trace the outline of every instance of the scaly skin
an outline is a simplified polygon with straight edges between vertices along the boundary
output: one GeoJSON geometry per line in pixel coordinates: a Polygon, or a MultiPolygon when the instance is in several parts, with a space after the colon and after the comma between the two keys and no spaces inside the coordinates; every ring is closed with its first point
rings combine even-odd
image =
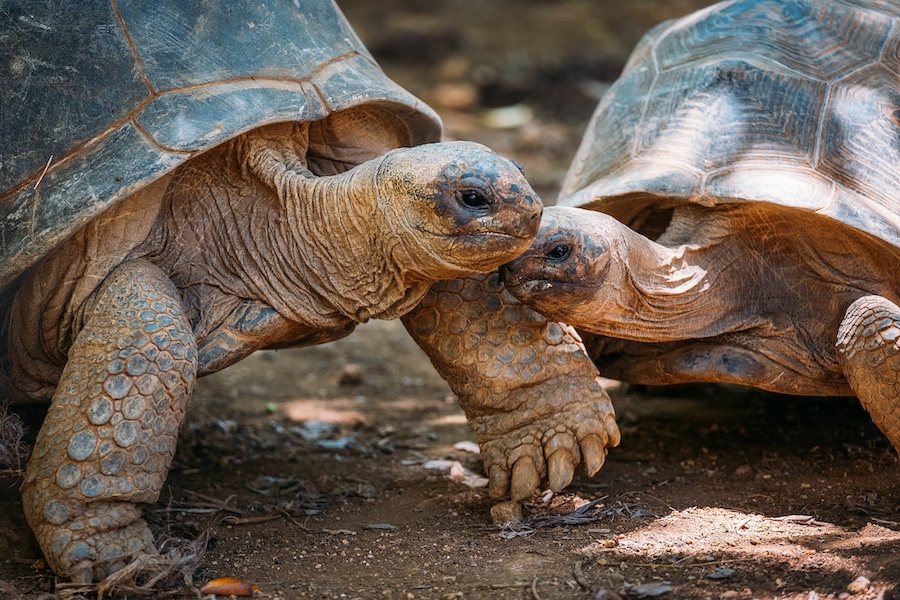
{"type": "Polygon", "coordinates": [[[900,307],[883,297],[871,295],[858,298],[847,310],[838,333],[836,345],[844,372],[852,388],[875,423],[896,449],[900,452],[900,384],[897,377],[900,372],[900,307]]]}
{"type": "Polygon", "coordinates": [[[80,583],[102,578],[122,567],[124,557],[138,553],[156,554],[153,536],[140,516],[140,504],[156,502],[175,452],[177,437],[195,379],[198,358],[193,335],[181,309],[177,290],[159,269],[144,260],[126,262],[113,271],[97,295],[97,302],[73,345],[46,420],[41,428],[22,488],[25,514],[53,570],[80,583]]]}
{"type": "Polygon", "coordinates": [[[620,438],[611,401],[599,383],[599,375],[574,330],[562,324],[548,321],[523,305],[504,290],[495,273],[436,283],[417,308],[401,319],[456,394],[481,447],[485,469],[489,476],[489,495],[496,500],[509,492],[514,501],[532,496],[545,476],[555,492],[570,484],[576,467],[581,461],[589,477],[596,473],[604,462],[607,448],[618,445],[620,438]]]}

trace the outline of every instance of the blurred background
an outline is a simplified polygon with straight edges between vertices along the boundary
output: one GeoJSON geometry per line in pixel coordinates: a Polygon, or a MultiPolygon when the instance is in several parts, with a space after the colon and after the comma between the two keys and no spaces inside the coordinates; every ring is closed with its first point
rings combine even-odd
{"type": "Polygon", "coordinates": [[[620,72],[632,49],[646,31],[656,24],[713,4],[712,0],[445,0],[438,2],[419,0],[339,0],[339,4],[352,25],[388,75],[437,110],[445,124],[445,138],[479,141],[524,164],[529,180],[548,205],[553,202],[595,104],[620,72]]]}

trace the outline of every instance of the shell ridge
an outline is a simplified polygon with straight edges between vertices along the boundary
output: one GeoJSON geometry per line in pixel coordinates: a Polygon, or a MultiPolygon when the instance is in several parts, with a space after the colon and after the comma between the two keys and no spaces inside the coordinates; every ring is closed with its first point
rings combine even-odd
{"type": "Polygon", "coordinates": [[[879,62],[893,72],[895,71],[889,67],[886,59],[885,54],[889,46],[889,43],[893,35],[896,28],[896,20],[892,19],[878,55],[879,62]]]}
{"type": "Polygon", "coordinates": [[[137,49],[136,45],[120,10],[118,4],[118,0],[111,0],[114,11],[118,19],[124,34],[126,41],[130,48],[135,60],[136,65],[151,96],[155,96],[157,92],[150,80],[137,49]]]}
{"type": "MultiPolygon", "coordinates": [[[[817,124],[812,151],[812,167],[818,171],[818,166],[821,162],[822,158],[823,144],[822,140],[825,134],[826,119],[819,118],[817,124]]],[[[826,82],[825,93],[823,99],[822,106],[830,106],[834,87],[833,82],[826,82]]]]}
{"type": "Polygon", "coordinates": [[[652,43],[650,47],[650,51],[651,63],[654,70],[653,80],[643,99],[637,128],[631,143],[630,156],[633,158],[639,154],[640,146],[640,142],[643,137],[646,124],[646,115],[650,105],[650,100],[653,96],[653,92],[657,85],[661,73],[660,62],[657,53],[657,49],[659,44],[670,32],[677,23],[674,23],[659,35],[652,43]]]}

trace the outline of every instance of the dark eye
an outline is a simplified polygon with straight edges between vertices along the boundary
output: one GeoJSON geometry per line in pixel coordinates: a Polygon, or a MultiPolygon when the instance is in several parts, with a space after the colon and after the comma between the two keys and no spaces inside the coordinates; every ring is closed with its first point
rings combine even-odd
{"type": "Polygon", "coordinates": [[[481,209],[488,208],[490,204],[489,200],[480,192],[476,190],[463,190],[460,195],[461,200],[464,205],[470,208],[481,209]]]}
{"type": "Polygon", "coordinates": [[[566,259],[570,255],[571,251],[571,246],[564,244],[559,244],[552,248],[546,255],[549,259],[557,261],[561,261],[566,259]]]}

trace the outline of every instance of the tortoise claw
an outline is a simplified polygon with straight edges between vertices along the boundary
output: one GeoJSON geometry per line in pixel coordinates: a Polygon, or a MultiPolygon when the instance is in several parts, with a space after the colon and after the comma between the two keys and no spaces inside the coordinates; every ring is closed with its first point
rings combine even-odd
{"type": "MultiPolygon", "coordinates": [[[[618,444],[620,437],[611,404],[602,389],[597,385],[587,399],[557,407],[544,404],[543,397],[536,392],[532,398],[519,394],[531,411],[532,419],[523,419],[521,413],[513,415],[506,413],[482,415],[469,420],[476,432],[481,447],[485,470],[489,478],[488,491],[490,498],[501,499],[509,490],[512,500],[528,499],[539,488],[544,477],[552,491],[558,492],[570,484],[579,463],[583,463],[588,476],[594,476],[604,464],[608,448],[618,444]]],[[[582,383],[576,380],[563,383],[567,388],[582,383]]]]}
{"type": "Polygon", "coordinates": [[[562,449],[553,453],[548,460],[548,477],[550,489],[554,492],[558,492],[570,484],[574,476],[575,466],[578,462],[571,452],[567,450],[562,449]]]}
{"type": "Polygon", "coordinates": [[[503,498],[509,488],[509,472],[499,465],[494,465],[489,468],[489,474],[488,493],[490,498],[495,499],[503,498]]]}
{"type": "Polygon", "coordinates": [[[587,434],[581,441],[581,451],[586,473],[589,477],[593,477],[600,469],[604,464],[607,452],[605,445],[598,435],[594,434],[587,434]]]}
{"type": "Polygon", "coordinates": [[[539,487],[541,479],[539,475],[533,459],[529,456],[524,456],[515,463],[512,472],[510,493],[512,500],[519,501],[531,497],[535,490],[539,487]]]}

